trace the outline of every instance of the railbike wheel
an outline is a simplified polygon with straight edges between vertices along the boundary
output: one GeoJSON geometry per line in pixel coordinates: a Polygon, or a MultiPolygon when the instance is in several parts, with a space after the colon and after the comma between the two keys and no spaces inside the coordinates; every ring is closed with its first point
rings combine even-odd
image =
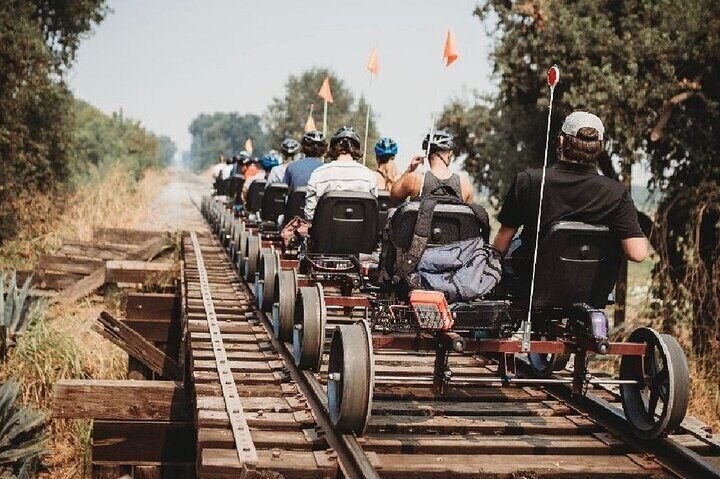
{"type": "Polygon", "coordinates": [[[274,291],[273,322],[274,330],[276,337],[282,341],[293,341],[294,311],[296,299],[297,287],[297,271],[294,267],[292,270],[279,270],[276,281],[274,291]]]}
{"type": "Polygon", "coordinates": [[[322,284],[306,287],[301,287],[297,296],[294,311],[293,348],[296,366],[304,370],[320,371],[325,339],[326,313],[322,284]]]}
{"type": "Polygon", "coordinates": [[[637,380],[638,384],[621,384],[620,389],[623,411],[634,434],[643,439],[655,439],[673,432],[681,423],[686,413],[688,402],[689,375],[686,355],[673,336],[658,333],[650,328],[641,327],[633,331],[627,340],[631,342],[645,343],[647,347],[645,356],[623,356],[620,365],[620,380],[637,380]]]}
{"type": "Polygon", "coordinates": [[[249,235],[247,239],[247,253],[244,259],[244,275],[246,282],[250,283],[254,282],[255,275],[257,268],[257,262],[260,252],[260,237],[256,235],[249,235]]]}
{"type": "MultiPolygon", "coordinates": [[[[563,370],[566,366],[570,358],[570,353],[564,353],[560,354],[552,353],[528,353],[529,365],[533,376],[539,378],[545,378],[549,376],[555,371],[563,370]]],[[[538,339],[547,339],[544,335],[538,339]]]]}
{"type": "Polygon", "coordinates": [[[236,261],[241,265],[247,253],[247,242],[248,232],[245,228],[244,221],[239,234],[238,246],[237,257],[236,261]]]}
{"type": "Polygon", "coordinates": [[[374,368],[371,336],[367,325],[363,321],[350,325],[341,325],[336,328],[332,337],[328,369],[327,393],[328,397],[328,411],[332,422],[336,429],[361,435],[366,429],[372,410],[372,400],[374,384],[374,368]]]}
{"type": "Polygon", "coordinates": [[[272,310],[273,298],[277,268],[277,259],[273,248],[261,248],[260,259],[258,263],[258,273],[256,276],[256,297],[258,308],[265,312],[269,312],[272,310]]]}
{"type": "Polygon", "coordinates": [[[240,238],[241,232],[244,227],[243,221],[237,218],[235,225],[234,231],[230,246],[230,257],[233,264],[237,264],[237,259],[240,242],[240,238]]]}

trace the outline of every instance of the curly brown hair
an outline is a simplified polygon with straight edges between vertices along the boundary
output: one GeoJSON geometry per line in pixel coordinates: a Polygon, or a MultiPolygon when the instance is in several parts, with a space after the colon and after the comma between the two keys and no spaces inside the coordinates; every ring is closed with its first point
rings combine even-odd
{"type": "Polygon", "coordinates": [[[301,147],[303,153],[308,157],[314,157],[319,158],[325,155],[327,148],[327,144],[324,140],[322,143],[302,144],[301,147]]]}
{"type": "Polygon", "coordinates": [[[558,149],[564,159],[575,162],[584,163],[596,163],[603,150],[603,146],[602,142],[599,138],[599,133],[596,129],[589,127],[583,127],[578,130],[577,135],[573,135],[561,134],[562,142],[558,139],[558,149]]]}
{"type": "Polygon", "coordinates": [[[353,141],[348,138],[342,138],[337,141],[332,141],[329,150],[329,154],[330,158],[335,159],[342,154],[348,154],[352,156],[356,160],[362,157],[362,153],[360,149],[360,145],[353,141]]]}

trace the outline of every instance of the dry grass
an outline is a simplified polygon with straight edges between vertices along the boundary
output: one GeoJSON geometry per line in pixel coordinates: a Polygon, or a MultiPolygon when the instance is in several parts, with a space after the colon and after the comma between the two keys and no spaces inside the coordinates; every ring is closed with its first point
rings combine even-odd
{"type": "MultiPolygon", "coordinates": [[[[102,308],[118,308],[117,295],[111,294],[104,302],[83,301],[76,305],[47,307],[43,304],[34,305],[34,323],[21,340],[6,364],[0,366],[0,380],[13,375],[22,381],[22,401],[50,414],[53,387],[60,379],[81,378],[114,379],[125,377],[127,372],[127,356],[90,329],[102,308]]],[[[148,171],[139,182],[135,182],[131,174],[118,165],[109,169],[103,178],[97,177],[68,198],[62,199],[37,198],[23,204],[22,216],[24,228],[20,230],[16,239],[4,245],[0,252],[0,267],[30,267],[41,253],[54,251],[61,243],[61,239],[91,240],[93,228],[98,226],[130,228],[146,221],[148,203],[167,180],[165,172],[148,171]],[[63,211],[57,211],[60,204],[65,205],[63,211]]],[[[48,470],[40,477],[67,478],[89,477],[89,469],[91,425],[89,421],[52,420],[48,422],[48,454],[43,461],[48,470]]]]}

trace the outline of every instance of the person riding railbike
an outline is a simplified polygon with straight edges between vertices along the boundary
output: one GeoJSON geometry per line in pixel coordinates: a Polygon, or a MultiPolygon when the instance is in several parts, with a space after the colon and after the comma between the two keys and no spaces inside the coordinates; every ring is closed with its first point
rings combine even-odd
{"type": "Polygon", "coordinates": [[[306,186],[313,171],[323,165],[323,158],[326,153],[328,145],[322,132],[315,130],[305,133],[301,139],[301,150],[305,157],[294,161],[287,166],[283,179],[283,183],[287,184],[290,192],[299,188],[306,186]]]}
{"type": "Polygon", "coordinates": [[[272,168],[267,177],[266,188],[271,184],[280,183],[284,183],[284,179],[286,170],[289,165],[300,151],[300,144],[294,138],[287,138],[282,142],[280,151],[283,157],[282,163],[272,168]]]}
{"type": "Polygon", "coordinates": [[[388,137],[383,137],[378,140],[374,147],[376,157],[377,167],[376,171],[378,188],[379,190],[390,191],[399,178],[395,163],[395,158],[398,152],[398,145],[394,140],[388,137]]]}
{"type": "Polygon", "coordinates": [[[243,165],[241,171],[245,179],[243,185],[242,191],[243,203],[246,199],[248,190],[253,182],[259,179],[265,179],[266,172],[260,165],[260,159],[248,155],[248,158],[243,161],[243,165]]]}
{"type": "Polygon", "coordinates": [[[308,181],[305,208],[305,216],[308,221],[312,222],[319,199],[326,193],[333,191],[364,192],[370,193],[377,197],[378,191],[376,176],[375,172],[358,162],[362,155],[360,138],[352,127],[343,126],[331,137],[329,152],[331,162],[321,166],[313,171],[308,181]]]}
{"type": "MultiPolygon", "coordinates": [[[[636,208],[629,191],[622,183],[598,173],[597,161],[603,150],[604,128],[602,121],[596,115],[582,111],[576,111],[567,116],[557,137],[556,146],[557,161],[546,170],[546,177],[540,227],[541,235],[552,224],[558,221],[576,221],[596,225],[606,225],[615,233],[627,258],[632,261],[641,262],[647,255],[647,241],[640,227],[636,208]]],[[[501,226],[494,240],[494,246],[503,255],[509,254],[504,262],[505,278],[512,281],[525,276],[531,268],[532,254],[535,241],[542,169],[530,168],[517,174],[508,191],[498,217],[501,226]]]]}
{"type": "Polygon", "coordinates": [[[453,159],[454,137],[448,132],[440,130],[433,132],[433,136],[430,140],[430,134],[426,135],[422,145],[423,150],[428,152],[429,170],[423,173],[416,171],[423,162],[425,157],[419,155],[412,158],[407,169],[400,178],[393,186],[390,192],[391,200],[398,205],[408,199],[416,198],[444,190],[450,192],[468,204],[473,202],[474,192],[468,179],[450,171],[449,166],[453,159]]]}

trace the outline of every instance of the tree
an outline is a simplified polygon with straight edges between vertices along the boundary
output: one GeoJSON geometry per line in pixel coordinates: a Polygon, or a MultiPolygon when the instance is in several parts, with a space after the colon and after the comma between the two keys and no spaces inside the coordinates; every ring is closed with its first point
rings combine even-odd
{"type": "MultiPolygon", "coordinates": [[[[314,118],[318,128],[322,129],[322,102],[317,93],[324,79],[329,77],[334,102],[328,105],[328,131],[329,135],[343,125],[353,126],[362,138],[364,134],[367,103],[362,96],[356,101],[354,95],[342,80],[327,68],[314,68],[297,75],[290,75],[285,85],[285,92],[283,96],[273,98],[264,116],[271,143],[278,146],[285,138],[290,137],[298,139],[302,136],[311,105],[315,104],[314,118]]],[[[378,138],[374,116],[371,112],[368,141],[371,146],[378,138]]],[[[374,164],[374,155],[368,154],[368,164],[374,164]]]]}
{"type": "Polygon", "coordinates": [[[694,333],[693,344],[697,353],[720,348],[715,340],[720,332],[720,262],[719,233],[720,141],[720,3],[712,0],[646,0],[622,3],[614,0],[530,1],[485,0],[474,12],[482,20],[495,21],[494,72],[500,81],[498,94],[471,104],[453,103],[445,109],[440,125],[460,131],[460,152],[468,155],[467,168],[497,199],[507,188],[508,182],[521,168],[542,163],[548,91],[543,78],[547,68],[556,61],[562,69],[562,79],[556,90],[551,137],[556,135],[563,117],[574,109],[585,109],[595,112],[605,121],[607,141],[602,170],[629,183],[630,164],[643,160],[649,163],[652,176],[649,186],[662,194],[655,219],[641,214],[641,222],[652,231],[651,240],[661,259],[655,275],[668,330],[689,319],[694,333]],[[610,160],[621,165],[616,172],[610,160]]]}
{"type": "Polygon", "coordinates": [[[64,73],[71,66],[81,39],[94,25],[102,20],[107,11],[104,0],[7,0],[0,3],[0,243],[15,230],[16,214],[13,205],[19,194],[31,190],[47,191],[54,188],[68,177],[70,171],[67,162],[72,140],[70,126],[72,98],[63,80],[64,73]]]}
{"type": "Polygon", "coordinates": [[[245,143],[248,138],[252,139],[254,154],[262,154],[269,149],[267,136],[261,126],[261,120],[259,116],[254,114],[224,113],[219,112],[211,114],[200,114],[190,124],[189,131],[192,136],[192,141],[190,153],[190,166],[197,171],[202,170],[216,161],[219,155],[232,156],[244,150],[245,143]]]}

